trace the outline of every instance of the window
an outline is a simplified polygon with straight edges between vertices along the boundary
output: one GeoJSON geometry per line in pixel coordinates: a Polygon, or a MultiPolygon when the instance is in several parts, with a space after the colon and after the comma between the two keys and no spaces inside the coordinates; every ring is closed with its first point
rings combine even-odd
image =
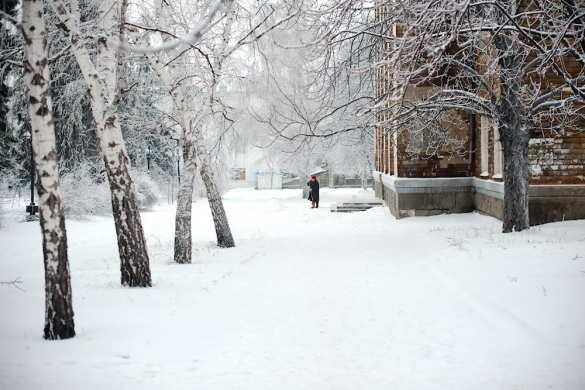
{"type": "Polygon", "coordinates": [[[500,179],[502,178],[502,170],[503,156],[499,130],[497,124],[494,124],[493,156],[494,160],[494,173],[493,178],[500,179]]]}
{"type": "Polygon", "coordinates": [[[481,116],[481,122],[480,151],[480,163],[481,171],[480,176],[485,177],[489,176],[489,167],[488,163],[489,155],[489,136],[490,120],[485,116],[481,116]]]}

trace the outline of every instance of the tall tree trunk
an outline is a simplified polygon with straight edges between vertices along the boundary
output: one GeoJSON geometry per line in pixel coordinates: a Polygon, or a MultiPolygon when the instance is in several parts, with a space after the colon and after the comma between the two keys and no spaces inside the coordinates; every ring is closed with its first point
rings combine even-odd
{"type": "MultiPolygon", "coordinates": [[[[204,184],[215,227],[218,246],[224,248],[234,247],[235,243],[231,231],[223,203],[221,195],[217,186],[215,178],[207,159],[208,155],[205,145],[205,141],[200,129],[193,129],[194,141],[196,145],[197,155],[200,160],[200,175],[204,184]]],[[[216,91],[223,73],[223,64],[230,54],[227,50],[232,33],[234,23],[237,13],[233,7],[234,2],[230,2],[226,8],[226,13],[227,17],[222,34],[222,41],[217,50],[217,55],[215,65],[218,76],[213,78],[209,99],[211,112],[214,113],[214,106],[216,91]]]]}
{"type": "Polygon", "coordinates": [[[117,114],[113,114],[103,127],[98,125],[98,133],[102,133],[100,143],[111,193],[112,208],[117,237],[120,260],[121,280],[122,285],[132,287],[151,287],[151,276],[147,248],[135,195],[135,186],[129,173],[130,167],[129,158],[123,142],[117,114]]]}
{"type": "Polygon", "coordinates": [[[36,165],[37,179],[37,190],[39,197],[40,223],[42,232],[45,279],[45,316],[44,339],[67,339],[75,336],[72,302],[72,294],[67,249],[67,238],[58,180],[56,144],[52,113],[52,102],[48,92],[49,80],[47,34],[43,17],[43,3],[35,0],[24,0],[23,5],[23,35],[25,43],[25,58],[24,62],[25,76],[29,92],[29,110],[31,121],[33,151],[36,165]]]}
{"type": "Polygon", "coordinates": [[[164,85],[169,89],[169,94],[173,101],[178,119],[181,124],[183,147],[182,155],[184,163],[183,178],[177,196],[177,203],[175,221],[174,260],[177,263],[184,264],[192,262],[192,203],[194,187],[194,180],[197,168],[194,156],[194,144],[192,126],[192,120],[189,119],[190,114],[189,105],[191,101],[187,99],[182,86],[178,85],[174,86],[171,77],[169,69],[173,69],[174,66],[167,67],[162,65],[167,61],[161,62],[160,57],[148,56],[151,65],[164,85]]]}
{"type": "Polygon", "coordinates": [[[217,238],[217,243],[219,247],[226,248],[234,247],[235,243],[231,231],[220,193],[217,187],[213,173],[206,161],[201,161],[200,174],[206,190],[207,196],[213,219],[217,238]]]}
{"type": "MultiPolygon", "coordinates": [[[[529,228],[529,205],[528,194],[529,184],[528,157],[529,137],[522,134],[526,132],[523,128],[516,128],[515,135],[501,136],[504,159],[504,203],[503,226],[503,232],[521,231],[529,228]]],[[[505,130],[512,132],[510,128],[505,130]]]]}
{"type": "Polygon", "coordinates": [[[148,254],[143,229],[135,195],[135,187],[130,174],[130,162],[123,137],[119,120],[118,109],[118,102],[123,92],[122,71],[124,63],[124,52],[118,43],[125,42],[124,23],[128,2],[124,0],[101,0],[99,14],[101,28],[96,59],[96,70],[105,76],[107,101],[111,103],[113,109],[104,111],[102,121],[98,122],[98,134],[111,192],[112,208],[118,240],[118,246],[121,263],[121,285],[133,287],[151,287],[151,278],[148,254]]]}
{"type": "Polygon", "coordinates": [[[119,68],[124,63],[122,50],[118,42],[125,39],[120,19],[125,14],[126,0],[104,0],[99,3],[99,32],[97,36],[97,53],[94,65],[79,31],[79,14],[76,0],[71,1],[71,14],[64,0],[55,0],[50,3],[61,22],[61,28],[69,35],[72,49],[88,87],[93,115],[97,125],[97,134],[111,192],[111,199],[121,265],[121,282],[123,286],[138,287],[151,287],[151,279],[149,261],[141,220],[136,201],[134,184],[130,175],[130,162],[121,130],[117,108],[122,88],[119,78],[119,68]]]}
{"type": "MultiPolygon", "coordinates": [[[[529,228],[528,187],[529,189],[528,153],[530,134],[527,124],[526,112],[520,99],[522,72],[520,68],[521,56],[517,43],[518,37],[511,33],[500,32],[495,38],[495,45],[499,52],[500,78],[500,88],[501,94],[498,104],[498,119],[504,159],[504,195],[503,232],[521,231],[529,228]]],[[[511,1],[510,9],[515,10],[515,1],[511,1]]]]}
{"type": "Polygon", "coordinates": [[[192,262],[192,232],[191,228],[192,220],[192,202],[194,186],[194,181],[196,170],[196,165],[191,157],[185,160],[185,166],[183,172],[183,179],[181,183],[177,198],[177,203],[175,223],[174,262],[183,264],[192,262]]]}

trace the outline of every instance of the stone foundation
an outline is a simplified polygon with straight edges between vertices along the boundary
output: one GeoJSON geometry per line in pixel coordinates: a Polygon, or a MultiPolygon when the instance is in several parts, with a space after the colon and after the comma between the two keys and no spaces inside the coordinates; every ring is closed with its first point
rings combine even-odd
{"type": "MultiPolygon", "coordinates": [[[[502,220],[503,213],[504,183],[470,177],[454,178],[399,178],[374,171],[375,182],[374,186],[376,197],[383,200],[394,217],[399,218],[414,216],[429,216],[441,214],[470,212],[475,210],[502,220]]],[[[531,225],[536,225],[551,222],[576,219],[585,219],[585,185],[531,185],[529,191],[529,208],[531,225]]]]}

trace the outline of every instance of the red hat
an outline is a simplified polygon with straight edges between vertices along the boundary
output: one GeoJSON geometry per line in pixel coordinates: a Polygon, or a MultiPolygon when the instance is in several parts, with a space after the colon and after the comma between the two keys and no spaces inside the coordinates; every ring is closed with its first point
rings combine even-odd
{"type": "Polygon", "coordinates": [[[316,179],[316,175],[311,175],[312,180],[313,179],[316,179]]]}

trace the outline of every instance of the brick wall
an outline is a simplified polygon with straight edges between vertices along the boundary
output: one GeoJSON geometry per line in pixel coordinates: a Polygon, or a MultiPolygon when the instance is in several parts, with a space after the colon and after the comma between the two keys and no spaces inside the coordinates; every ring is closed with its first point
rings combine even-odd
{"type": "Polygon", "coordinates": [[[533,138],[530,144],[529,159],[532,184],[585,184],[585,132],[576,132],[563,136],[556,135],[547,137],[545,133],[533,138]]]}
{"type": "MultiPolygon", "coordinates": [[[[530,184],[585,184],[585,131],[574,131],[564,134],[547,134],[541,131],[535,131],[529,147],[530,184]]],[[[488,159],[488,177],[481,177],[481,155],[480,150],[481,130],[479,117],[476,117],[476,122],[473,153],[474,165],[473,173],[475,177],[501,181],[501,179],[493,178],[494,173],[493,138],[493,129],[489,130],[488,159]]]]}
{"type": "Polygon", "coordinates": [[[470,130],[468,114],[453,112],[440,124],[445,131],[445,138],[455,142],[448,142],[433,144],[433,134],[429,134],[427,139],[421,133],[413,137],[407,128],[400,132],[398,139],[398,177],[464,177],[470,175],[471,162],[470,157],[470,130]]]}

